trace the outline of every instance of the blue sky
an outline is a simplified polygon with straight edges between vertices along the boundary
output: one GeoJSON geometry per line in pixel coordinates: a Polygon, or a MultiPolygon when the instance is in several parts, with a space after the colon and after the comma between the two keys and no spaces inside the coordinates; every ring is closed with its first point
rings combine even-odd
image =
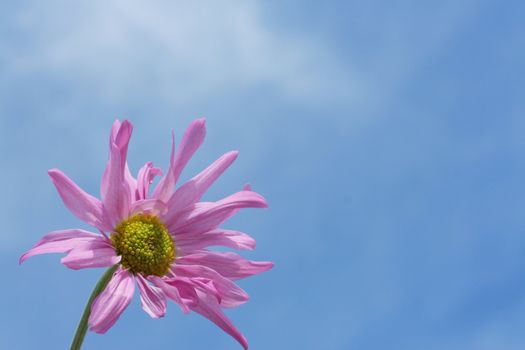
{"type": "MultiPolygon", "coordinates": [[[[254,259],[273,260],[277,266],[268,273],[240,282],[253,298],[246,305],[227,313],[250,340],[251,349],[452,349],[525,349],[525,69],[524,4],[517,1],[373,1],[235,1],[163,2],[93,1],[3,2],[0,7],[0,139],[4,201],[0,201],[0,257],[4,280],[0,293],[0,345],[1,349],[67,348],[86,300],[102,269],[72,271],[59,264],[59,255],[39,256],[18,267],[18,256],[46,233],[56,229],[85,226],[64,208],[45,172],[57,166],[95,195],[106,160],[108,131],[114,118],[129,118],[135,126],[128,159],[134,172],[147,160],[165,168],[168,158],[171,128],[179,141],[186,125],[195,117],[207,117],[208,138],[182,176],[187,179],[229,149],[241,151],[238,161],[210,191],[206,199],[215,200],[239,189],[246,181],[268,198],[270,210],[242,212],[224,226],[250,232],[258,241],[257,250],[244,254],[254,259]]],[[[84,349],[126,348],[239,349],[235,341],[199,315],[184,316],[172,303],[165,319],[151,320],[140,308],[137,297],[119,321],[106,335],[88,334],[84,349]]]]}

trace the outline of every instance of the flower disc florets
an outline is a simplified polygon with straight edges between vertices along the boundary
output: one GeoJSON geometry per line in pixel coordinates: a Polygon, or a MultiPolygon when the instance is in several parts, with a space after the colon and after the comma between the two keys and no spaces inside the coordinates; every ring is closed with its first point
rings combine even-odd
{"type": "Polygon", "coordinates": [[[121,256],[121,262],[122,266],[128,269],[134,274],[141,273],[145,275],[151,275],[164,276],[169,270],[169,268],[175,257],[175,248],[172,240],[164,224],[155,216],[143,214],[139,214],[128,218],[117,225],[110,238],[117,254],[121,256]]]}

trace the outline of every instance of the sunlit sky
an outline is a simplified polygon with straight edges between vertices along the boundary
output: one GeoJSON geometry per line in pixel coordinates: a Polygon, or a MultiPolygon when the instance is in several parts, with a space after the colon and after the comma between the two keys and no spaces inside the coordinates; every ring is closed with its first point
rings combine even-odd
{"type": "MultiPolygon", "coordinates": [[[[59,167],[88,191],[96,196],[107,157],[107,140],[112,120],[128,118],[135,126],[129,152],[129,165],[134,172],[148,159],[165,169],[168,161],[171,129],[179,141],[188,123],[196,117],[207,117],[207,140],[183,173],[186,180],[228,150],[240,150],[238,160],[204,198],[213,201],[240,189],[247,182],[267,198],[269,210],[245,210],[223,226],[248,232],[258,241],[257,250],[242,254],[254,259],[275,261],[276,267],[268,273],[239,282],[251,296],[249,303],[227,313],[250,342],[250,349],[507,350],[525,349],[525,38],[525,3],[517,1],[255,1],[209,1],[166,1],[51,1],[1,2],[0,7],[0,158],[4,200],[0,201],[0,259],[4,277],[0,295],[0,349],[67,349],[87,298],[103,269],[72,271],[60,264],[60,255],[37,256],[18,266],[18,257],[48,231],[72,227],[89,228],[65,209],[45,171],[59,167]]],[[[164,319],[152,320],[141,309],[137,295],[117,323],[106,335],[88,334],[84,349],[241,349],[234,340],[200,315],[183,315],[172,302],[164,319]]]]}

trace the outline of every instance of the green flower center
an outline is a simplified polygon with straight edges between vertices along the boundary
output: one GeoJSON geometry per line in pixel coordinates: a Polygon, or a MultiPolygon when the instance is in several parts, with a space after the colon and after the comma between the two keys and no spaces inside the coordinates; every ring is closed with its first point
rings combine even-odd
{"type": "Polygon", "coordinates": [[[117,225],[110,238],[117,254],[121,256],[121,265],[130,270],[133,274],[141,273],[145,275],[151,275],[164,276],[169,270],[169,268],[175,257],[175,248],[172,239],[165,226],[156,216],[140,214],[128,218],[117,225]]]}

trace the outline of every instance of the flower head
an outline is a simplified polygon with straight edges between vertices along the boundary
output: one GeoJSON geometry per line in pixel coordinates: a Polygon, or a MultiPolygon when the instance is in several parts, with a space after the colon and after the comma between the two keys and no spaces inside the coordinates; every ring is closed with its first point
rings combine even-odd
{"type": "Polygon", "coordinates": [[[224,314],[222,308],[236,307],[247,301],[249,296],[233,281],[269,270],[274,263],[250,261],[232,252],[219,252],[206,249],[211,246],[222,246],[238,249],[254,249],[255,241],[245,233],[219,228],[223,222],[243,208],[267,208],[266,200],[247,186],[241,191],[215,202],[200,202],[202,195],[233,162],[238,154],[235,150],[225,154],[196,176],[177,188],[176,184],[183,169],[203,141],[205,134],[205,119],[199,119],[190,124],[176,153],[173,141],[169,167],[165,175],[149,161],[139,171],[135,179],[130,172],[126,160],[129,141],[132,133],[132,123],[115,121],[111,130],[109,146],[109,158],[101,183],[101,200],[86,193],[58,169],[49,170],[49,175],[64,203],[74,215],[97,229],[99,233],[76,229],[68,229],[48,233],[32,248],[20,257],[20,263],[35,255],[49,253],[67,253],[60,261],[71,269],[118,266],[106,287],[93,302],[89,319],[90,330],[103,334],[114,324],[130,302],[137,283],[143,310],[154,318],[164,317],[168,299],[173,300],[185,312],[194,311],[209,319],[233,337],[247,350],[247,341],[224,314]],[[151,194],[149,188],[156,176],[162,176],[151,194]]]}

